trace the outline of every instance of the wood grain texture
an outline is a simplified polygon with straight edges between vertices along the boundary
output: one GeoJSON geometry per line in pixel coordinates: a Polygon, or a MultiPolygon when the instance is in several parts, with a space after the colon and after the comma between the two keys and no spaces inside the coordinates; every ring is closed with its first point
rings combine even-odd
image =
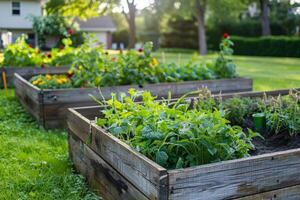
{"type": "Polygon", "coordinates": [[[300,184],[300,149],[296,149],[294,150],[280,152],[236,160],[207,165],[191,168],[168,171],[169,175],[169,181],[170,193],[169,199],[180,199],[184,200],[193,199],[197,200],[204,199],[208,200],[229,199],[241,197],[269,191],[300,184]]]}
{"type": "Polygon", "coordinates": [[[249,92],[251,91],[245,92],[230,93],[222,94],[215,94],[214,96],[215,98],[219,98],[226,99],[236,97],[247,97],[251,98],[262,97],[265,95],[270,96],[276,96],[274,97],[281,95],[281,96],[286,95],[288,95],[291,90],[295,91],[299,91],[300,93],[300,88],[292,88],[290,89],[275,90],[269,91],[259,91],[249,92]]]}
{"type": "MultiPolygon", "coordinates": [[[[15,72],[16,73],[22,76],[27,77],[28,77],[41,74],[60,74],[67,73],[67,72],[69,68],[70,67],[64,66],[60,67],[49,67],[45,68],[37,67],[8,67],[0,68],[0,72],[4,71],[6,72],[7,80],[8,87],[14,87],[13,81],[14,77],[15,72]]],[[[0,81],[0,85],[4,85],[2,83],[3,81],[1,77],[0,81]]]]}
{"type": "MultiPolygon", "coordinates": [[[[146,90],[151,92],[155,96],[159,98],[164,97],[168,97],[168,92],[172,92],[171,93],[173,97],[179,97],[189,92],[197,90],[201,88],[206,87],[214,93],[228,93],[235,92],[252,91],[252,79],[244,78],[239,78],[235,79],[222,79],[218,80],[198,81],[191,81],[172,83],[147,84],[142,88],[135,85],[122,86],[106,87],[100,88],[102,94],[105,99],[111,98],[111,93],[127,93],[130,88],[134,88],[138,90],[146,90]]],[[[47,104],[67,103],[90,102],[94,102],[89,95],[92,95],[101,100],[99,89],[93,88],[74,88],[72,89],[62,89],[52,90],[48,89],[44,90],[45,99],[44,103],[47,104]]]]}
{"type": "Polygon", "coordinates": [[[108,164],[98,155],[93,151],[78,138],[69,130],[69,147],[70,155],[71,159],[77,170],[85,176],[90,184],[95,190],[99,194],[106,200],[150,200],[144,195],[135,187],[113,168],[108,164]]]}
{"type": "Polygon", "coordinates": [[[272,191],[250,196],[237,199],[235,200],[299,200],[300,198],[300,185],[297,185],[295,186],[284,188],[277,190],[272,191]]]}
{"type": "MultiPolygon", "coordinates": [[[[80,140],[86,143],[89,148],[90,148],[117,171],[121,174],[137,188],[150,199],[156,199],[158,196],[167,191],[165,183],[167,179],[167,170],[135,151],[127,145],[111,135],[112,134],[107,133],[92,122],[82,116],[74,110],[70,108],[70,113],[68,117],[68,127],[80,140]]],[[[163,195],[167,197],[167,194],[163,195]]]]}
{"type": "Polygon", "coordinates": [[[15,74],[14,82],[15,88],[15,95],[25,109],[26,109],[42,126],[44,121],[43,118],[43,106],[42,102],[43,100],[42,91],[38,88],[32,85],[26,80],[24,78],[17,74],[15,74]]]}

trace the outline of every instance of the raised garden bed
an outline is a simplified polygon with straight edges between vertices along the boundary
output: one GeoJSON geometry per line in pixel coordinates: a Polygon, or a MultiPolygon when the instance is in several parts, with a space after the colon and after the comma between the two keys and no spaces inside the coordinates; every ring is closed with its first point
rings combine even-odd
{"type": "MultiPolygon", "coordinates": [[[[70,109],[68,117],[69,143],[69,150],[70,156],[77,170],[85,176],[93,187],[106,199],[158,199],[162,200],[169,199],[183,200],[198,199],[214,200],[223,199],[286,199],[300,199],[300,149],[293,149],[253,156],[246,158],[238,159],[182,169],[168,170],[162,167],[136,151],[126,144],[98,126],[94,121],[95,117],[100,117],[100,106],[93,107],[77,108],[70,109]]],[[[226,98],[230,98],[237,95],[245,97],[263,97],[264,92],[246,92],[238,94],[225,94],[226,98]]],[[[276,91],[266,92],[269,96],[287,95],[290,90],[280,90],[276,91]]]]}
{"type": "MultiPolygon", "coordinates": [[[[100,99],[99,90],[95,88],[59,89],[40,89],[33,85],[28,81],[30,77],[25,77],[15,73],[15,90],[16,96],[27,110],[40,124],[46,128],[57,128],[66,126],[66,119],[67,109],[73,107],[90,106],[97,105],[95,101],[89,96],[90,94],[100,99]]],[[[171,91],[173,97],[178,97],[188,92],[196,90],[203,87],[206,87],[214,93],[226,93],[247,91],[251,91],[253,83],[251,78],[236,78],[234,79],[225,79],[202,81],[192,81],[173,83],[151,84],[146,84],[141,88],[134,85],[126,86],[104,87],[100,89],[105,98],[109,98],[112,92],[117,93],[123,92],[126,93],[130,87],[131,88],[141,89],[150,91],[155,95],[159,97],[168,97],[168,91],[171,91]]]]}
{"type": "Polygon", "coordinates": [[[22,76],[29,77],[27,76],[32,76],[40,74],[56,74],[67,73],[69,67],[48,67],[44,68],[38,67],[4,67],[0,68],[1,77],[0,82],[1,87],[3,87],[3,72],[5,72],[7,84],[7,87],[11,88],[14,86],[13,82],[14,74],[16,73],[22,76]]]}

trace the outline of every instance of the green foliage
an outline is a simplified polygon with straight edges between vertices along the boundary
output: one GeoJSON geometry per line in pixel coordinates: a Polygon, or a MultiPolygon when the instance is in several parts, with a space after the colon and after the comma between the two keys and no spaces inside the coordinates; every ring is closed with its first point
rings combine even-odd
{"type": "Polygon", "coordinates": [[[299,91],[293,91],[291,90],[289,95],[283,96],[272,97],[264,96],[264,98],[246,98],[248,97],[240,98],[239,96],[224,100],[220,99],[214,99],[209,91],[203,89],[199,93],[197,100],[195,100],[194,104],[198,110],[203,110],[212,112],[217,109],[224,113],[225,118],[229,120],[232,125],[249,126],[249,120],[252,120],[252,115],[256,113],[262,113],[266,116],[267,126],[267,134],[271,135],[278,134],[288,134],[291,136],[298,134],[300,134],[300,95],[299,91]]]}
{"type": "Polygon", "coordinates": [[[231,40],[229,36],[226,36],[222,41],[220,45],[220,50],[219,55],[215,62],[213,67],[214,71],[219,78],[232,78],[237,77],[236,70],[236,66],[231,59],[230,59],[227,57],[233,54],[233,50],[232,47],[234,44],[231,40]]]}
{"type": "Polygon", "coordinates": [[[96,17],[100,14],[102,14],[110,10],[111,10],[114,5],[120,1],[118,0],[50,0],[46,2],[45,9],[48,15],[58,15],[63,17],[72,18],[74,19],[76,17],[81,18],[79,19],[85,20],[89,18],[96,17]]]}
{"type": "MultiPolygon", "coordinates": [[[[76,27],[69,21],[65,18],[59,15],[55,15],[42,16],[44,17],[38,16],[30,16],[30,19],[33,23],[33,28],[37,34],[38,39],[39,41],[39,45],[41,48],[45,48],[46,38],[47,37],[52,36],[60,38],[64,38],[71,37],[75,34],[76,27]]],[[[59,46],[59,41],[58,43],[56,46],[59,46]]]]}
{"type": "Polygon", "coordinates": [[[195,59],[191,59],[187,64],[183,65],[172,63],[168,64],[164,63],[159,63],[157,59],[151,55],[153,46],[151,42],[145,44],[142,52],[132,50],[112,56],[105,52],[102,47],[91,48],[88,42],[75,50],[71,54],[73,60],[71,70],[72,74],[70,87],[100,87],[107,86],[130,85],[134,84],[142,87],[144,84],[151,83],[173,82],[214,79],[219,78],[233,78],[237,76],[233,62],[226,57],[232,53],[231,45],[233,45],[229,39],[224,39],[218,59],[212,64],[200,63],[202,64],[194,63],[195,59]]]}
{"type": "Polygon", "coordinates": [[[73,43],[71,39],[70,38],[66,38],[62,40],[62,47],[64,47],[59,49],[57,48],[53,48],[50,53],[51,57],[50,65],[53,66],[64,66],[69,65],[72,63],[76,56],[77,49],[73,47],[72,46],[73,43]]]}
{"type": "Polygon", "coordinates": [[[238,55],[264,56],[268,56],[289,57],[300,57],[300,39],[296,37],[274,36],[270,37],[249,38],[239,37],[232,37],[232,39],[236,46],[235,47],[235,54],[238,55]]]}
{"type": "Polygon", "coordinates": [[[189,110],[191,104],[182,102],[181,99],[172,105],[168,100],[160,103],[155,101],[155,97],[151,96],[150,92],[136,92],[132,88],[129,92],[130,96],[124,96],[118,101],[115,95],[112,95],[112,99],[104,102],[106,108],[103,112],[104,118],[98,119],[97,122],[99,126],[103,127],[116,137],[124,141],[135,149],[164,167],[170,169],[187,167],[199,165],[244,157],[249,155],[248,153],[253,147],[251,140],[256,134],[252,133],[248,137],[243,131],[241,127],[229,125],[229,121],[224,118],[224,113],[216,109],[212,111],[194,108],[189,110]],[[135,98],[143,98],[143,104],[134,103],[135,98]]]}
{"type": "Polygon", "coordinates": [[[38,49],[35,49],[26,43],[26,37],[27,36],[23,35],[22,36],[18,38],[14,44],[11,44],[7,46],[4,50],[4,57],[3,61],[1,65],[6,67],[9,66],[17,67],[36,66],[41,65],[43,61],[42,55],[40,53],[38,49]]]}
{"type": "Polygon", "coordinates": [[[0,91],[0,139],[1,143],[0,148],[0,178],[1,176],[0,186],[1,190],[0,195],[0,199],[33,199],[54,200],[58,199],[75,200],[79,200],[83,199],[87,200],[100,199],[96,195],[89,191],[84,178],[73,171],[71,162],[69,160],[68,156],[67,133],[59,130],[49,131],[39,128],[38,124],[28,115],[13,95],[13,91],[0,91]]]}
{"type": "Polygon", "coordinates": [[[291,90],[290,94],[286,97],[284,97],[278,96],[277,98],[273,98],[268,101],[268,104],[263,104],[260,106],[260,110],[264,113],[265,113],[267,121],[267,126],[272,133],[277,134],[285,132],[287,132],[291,135],[299,134],[300,130],[300,93],[298,92],[292,92],[291,90]]]}

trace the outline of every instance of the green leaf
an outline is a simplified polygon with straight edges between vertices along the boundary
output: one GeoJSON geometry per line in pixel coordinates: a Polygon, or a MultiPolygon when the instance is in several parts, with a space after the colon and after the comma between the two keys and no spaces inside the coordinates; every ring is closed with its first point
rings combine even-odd
{"type": "Polygon", "coordinates": [[[168,158],[168,154],[166,152],[162,151],[158,151],[156,154],[156,163],[157,163],[162,166],[166,166],[168,158]]]}

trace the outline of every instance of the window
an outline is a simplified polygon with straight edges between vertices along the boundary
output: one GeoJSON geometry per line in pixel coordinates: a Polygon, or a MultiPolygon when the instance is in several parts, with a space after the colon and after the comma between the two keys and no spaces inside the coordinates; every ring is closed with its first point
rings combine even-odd
{"type": "Polygon", "coordinates": [[[12,2],[12,15],[20,15],[21,14],[20,3],[21,2],[12,2]]]}

